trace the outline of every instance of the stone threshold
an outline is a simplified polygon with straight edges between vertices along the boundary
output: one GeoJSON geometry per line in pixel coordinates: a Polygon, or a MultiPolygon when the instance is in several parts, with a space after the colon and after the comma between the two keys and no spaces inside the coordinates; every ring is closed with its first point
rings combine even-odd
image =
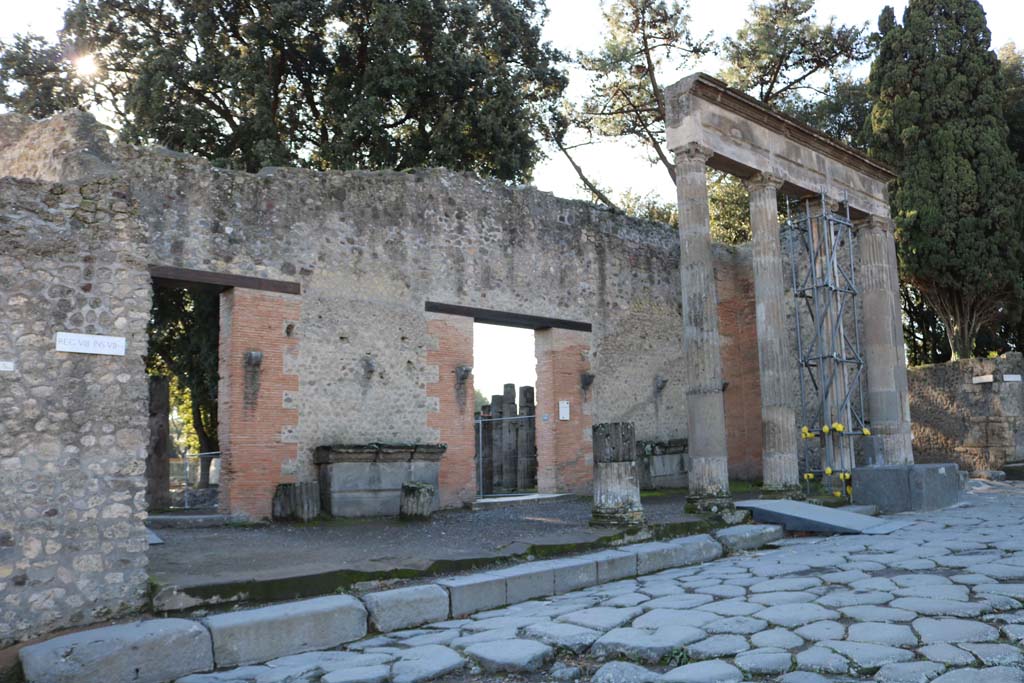
{"type": "Polygon", "coordinates": [[[92,680],[110,683],[162,683],[194,673],[269,661],[283,656],[333,648],[362,639],[370,632],[385,633],[560,594],[600,584],[714,560],[726,553],[759,548],[782,538],[782,528],[775,525],[738,525],[713,532],[669,540],[637,543],[568,558],[528,562],[506,568],[440,579],[434,582],[361,595],[334,595],[194,618],[158,618],[98,628],[62,636],[21,648],[20,657],[27,683],[67,683],[92,680]]]}

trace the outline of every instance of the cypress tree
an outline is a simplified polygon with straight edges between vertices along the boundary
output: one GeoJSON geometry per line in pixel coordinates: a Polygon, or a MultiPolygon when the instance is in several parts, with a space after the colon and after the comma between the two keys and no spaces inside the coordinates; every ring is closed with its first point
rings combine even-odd
{"type": "Polygon", "coordinates": [[[1024,262],[1020,206],[1021,187],[1015,159],[1007,144],[1008,130],[1003,111],[1004,95],[998,60],[990,48],[990,35],[983,10],[976,0],[909,0],[901,26],[888,6],[879,19],[880,48],[871,70],[869,89],[873,104],[870,122],[873,153],[896,168],[899,176],[892,197],[898,249],[903,277],[917,287],[945,326],[954,358],[971,357],[977,332],[1013,306],[1021,297],[1021,267],[1024,262]]]}

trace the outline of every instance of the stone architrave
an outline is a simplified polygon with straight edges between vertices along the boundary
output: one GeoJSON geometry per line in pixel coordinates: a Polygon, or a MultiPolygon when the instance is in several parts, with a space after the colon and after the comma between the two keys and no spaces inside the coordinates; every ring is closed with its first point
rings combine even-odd
{"type": "Polygon", "coordinates": [[[891,221],[888,217],[872,216],[857,224],[857,237],[860,260],[857,276],[863,315],[863,348],[866,366],[868,410],[872,434],[870,438],[876,442],[875,452],[882,452],[884,464],[904,464],[913,462],[906,363],[902,333],[895,247],[891,221]]]}
{"type": "Polygon", "coordinates": [[[636,441],[634,424],[626,422],[596,424],[592,427],[594,462],[592,525],[639,526],[644,522],[636,460],[636,441]]]}
{"type": "Polygon", "coordinates": [[[686,369],[686,392],[690,461],[688,476],[690,505],[697,509],[717,509],[727,502],[729,494],[725,417],[716,288],[711,250],[710,221],[706,177],[706,164],[712,152],[700,144],[690,143],[674,149],[679,217],[680,259],[683,329],[683,358],[686,369]]]}
{"type": "Polygon", "coordinates": [[[762,460],[764,489],[771,491],[798,489],[799,482],[795,411],[791,403],[794,394],[791,380],[797,370],[792,361],[788,337],[777,193],[783,184],[780,178],[760,173],[745,181],[749,194],[752,239],[758,352],[762,406],[763,453],[762,460]]]}

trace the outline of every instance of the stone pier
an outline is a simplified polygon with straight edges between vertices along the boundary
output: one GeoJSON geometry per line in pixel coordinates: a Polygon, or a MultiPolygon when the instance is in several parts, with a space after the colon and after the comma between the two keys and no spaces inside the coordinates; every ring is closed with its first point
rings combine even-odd
{"type": "Polygon", "coordinates": [[[594,470],[594,483],[592,524],[615,526],[641,526],[644,521],[637,470],[635,429],[633,423],[600,423],[593,426],[594,470]]]}

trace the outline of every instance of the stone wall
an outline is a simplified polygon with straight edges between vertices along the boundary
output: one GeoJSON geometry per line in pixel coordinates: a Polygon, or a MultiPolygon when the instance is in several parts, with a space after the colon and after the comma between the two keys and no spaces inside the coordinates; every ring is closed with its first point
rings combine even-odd
{"type": "Polygon", "coordinates": [[[59,628],[85,624],[137,609],[144,603],[146,589],[145,462],[148,433],[148,387],[143,364],[151,294],[144,247],[145,233],[130,199],[131,191],[120,179],[98,180],[77,185],[0,178],[0,362],[0,469],[0,646],[59,628]],[[54,338],[58,331],[126,337],[126,355],[113,356],[55,352],[54,338]]]}
{"type": "Polygon", "coordinates": [[[1024,385],[1019,381],[1004,381],[1007,375],[1019,377],[1024,371],[1024,357],[1019,353],[1008,353],[996,359],[968,359],[940,364],[915,367],[908,370],[913,428],[915,462],[956,462],[965,471],[1000,470],[1006,464],[1024,461],[1024,385]]]}

